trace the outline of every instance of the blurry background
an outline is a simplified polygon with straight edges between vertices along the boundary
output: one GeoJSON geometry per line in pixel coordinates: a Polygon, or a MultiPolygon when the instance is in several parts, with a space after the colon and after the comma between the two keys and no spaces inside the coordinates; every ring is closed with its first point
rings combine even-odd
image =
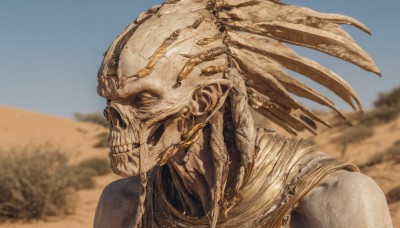
{"type": "MultiPolygon", "coordinates": [[[[100,0],[17,0],[0,0],[0,222],[2,227],[90,227],[99,195],[106,184],[116,179],[107,167],[107,131],[101,114],[106,102],[96,94],[97,72],[104,52],[119,33],[141,13],[162,0],[116,0],[112,1],[100,0]],[[40,188],[33,183],[40,183],[40,188]]],[[[321,63],[344,77],[355,89],[367,110],[366,114],[352,113],[346,105],[324,89],[317,87],[338,103],[339,108],[347,110],[349,121],[337,120],[331,113],[322,113],[334,125],[333,129],[321,128],[317,137],[305,133],[300,135],[309,138],[323,150],[335,157],[356,163],[382,187],[387,197],[395,224],[400,225],[400,119],[400,81],[398,77],[400,29],[399,1],[389,0],[384,2],[356,0],[351,1],[329,0],[320,1],[286,0],[285,3],[300,5],[322,12],[338,13],[354,17],[368,26],[372,32],[371,36],[348,26],[344,26],[361,46],[372,56],[384,76],[380,78],[332,57],[310,50],[294,47],[297,52],[321,63]]],[[[267,121],[258,118],[258,123],[273,128],[267,121]]],[[[308,103],[316,111],[321,112],[321,107],[308,103]]]]}

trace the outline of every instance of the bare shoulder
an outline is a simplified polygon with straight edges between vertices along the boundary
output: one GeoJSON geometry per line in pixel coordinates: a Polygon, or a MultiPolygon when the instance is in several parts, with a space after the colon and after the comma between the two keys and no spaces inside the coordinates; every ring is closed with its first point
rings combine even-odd
{"type": "Polygon", "coordinates": [[[300,225],[307,227],[372,227],[376,228],[381,227],[392,227],[392,224],[389,211],[384,194],[378,185],[369,177],[361,173],[355,172],[349,172],[344,170],[340,170],[328,175],[300,201],[298,206],[295,210],[294,215],[295,223],[297,219],[300,225]]]}
{"type": "Polygon", "coordinates": [[[136,177],[131,177],[118,180],[111,183],[106,186],[102,193],[97,206],[94,224],[94,228],[128,227],[132,227],[135,217],[138,204],[139,188],[139,179],[136,177]]]}

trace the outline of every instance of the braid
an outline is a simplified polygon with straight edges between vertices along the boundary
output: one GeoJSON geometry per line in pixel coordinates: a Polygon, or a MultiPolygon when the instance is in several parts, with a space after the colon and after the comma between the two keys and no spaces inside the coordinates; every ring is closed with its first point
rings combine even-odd
{"type": "Polygon", "coordinates": [[[253,156],[255,147],[254,142],[255,142],[255,138],[254,121],[249,109],[246,88],[245,83],[243,79],[237,70],[231,68],[227,76],[233,84],[235,86],[230,94],[230,106],[232,114],[232,119],[235,129],[236,148],[240,151],[241,165],[237,179],[236,186],[235,188],[237,192],[244,184],[251,171],[252,166],[254,157],[253,156]]]}
{"type": "Polygon", "coordinates": [[[140,184],[139,203],[138,208],[137,210],[135,222],[133,227],[136,228],[142,227],[142,223],[143,217],[145,213],[145,203],[147,191],[146,192],[147,184],[147,175],[146,173],[142,173],[141,175],[140,173],[140,184]]]}
{"type": "Polygon", "coordinates": [[[220,111],[216,113],[214,117],[211,121],[211,143],[210,141],[211,148],[211,152],[213,157],[214,163],[214,191],[213,202],[211,210],[210,219],[210,227],[215,227],[217,222],[220,210],[220,206],[224,198],[225,189],[227,181],[228,176],[229,164],[229,155],[226,146],[224,142],[223,130],[224,120],[223,121],[224,113],[224,107],[222,107],[220,111]]]}

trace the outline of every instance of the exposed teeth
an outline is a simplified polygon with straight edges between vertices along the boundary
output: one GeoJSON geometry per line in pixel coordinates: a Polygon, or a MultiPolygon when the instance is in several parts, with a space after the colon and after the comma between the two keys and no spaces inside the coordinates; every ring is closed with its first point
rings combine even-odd
{"type": "Polygon", "coordinates": [[[131,144],[118,146],[111,146],[110,149],[111,153],[123,153],[128,152],[134,149],[135,148],[137,148],[137,143],[135,143],[131,144]]]}

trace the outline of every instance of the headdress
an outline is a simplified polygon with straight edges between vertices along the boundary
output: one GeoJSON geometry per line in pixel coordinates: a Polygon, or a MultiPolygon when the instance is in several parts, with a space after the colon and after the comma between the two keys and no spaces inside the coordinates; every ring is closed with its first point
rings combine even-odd
{"type": "MultiPolygon", "coordinates": [[[[106,71],[103,75],[118,77],[119,58],[124,47],[140,25],[153,18],[167,13],[190,14],[195,11],[208,10],[219,30],[215,36],[201,39],[197,41],[196,46],[205,46],[211,43],[222,40],[224,44],[187,57],[187,62],[177,74],[176,88],[201,63],[213,60],[220,57],[229,59],[228,66],[210,66],[201,70],[202,74],[213,74],[233,69],[238,71],[246,85],[246,92],[248,96],[248,103],[259,112],[292,134],[305,129],[314,132],[316,126],[314,122],[329,125],[294,97],[302,97],[328,107],[343,116],[332,101],[323,94],[312,88],[289,74],[285,69],[298,73],[307,77],[330,90],[352,107],[362,109],[361,103],[356,93],[347,82],[334,72],[328,69],[317,62],[299,55],[285,43],[302,46],[320,51],[349,62],[369,71],[380,75],[380,71],[371,58],[352,38],[340,25],[345,24],[354,26],[368,33],[368,28],[360,22],[350,17],[336,14],[319,13],[306,8],[284,4],[276,0],[176,0],[167,2],[162,6],[156,6],[139,16],[113,43],[104,60],[106,71]]],[[[136,74],[128,77],[145,77],[149,75],[154,67],[173,45],[180,41],[180,35],[185,30],[191,30],[196,31],[208,15],[196,19],[188,18],[194,21],[185,27],[171,32],[164,41],[154,52],[143,69],[136,74]]],[[[123,85],[126,78],[119,78],[116,84],[123,85]]],[[[104,84],[106,80],[100,77],[100,83],[104,84]]]]}

